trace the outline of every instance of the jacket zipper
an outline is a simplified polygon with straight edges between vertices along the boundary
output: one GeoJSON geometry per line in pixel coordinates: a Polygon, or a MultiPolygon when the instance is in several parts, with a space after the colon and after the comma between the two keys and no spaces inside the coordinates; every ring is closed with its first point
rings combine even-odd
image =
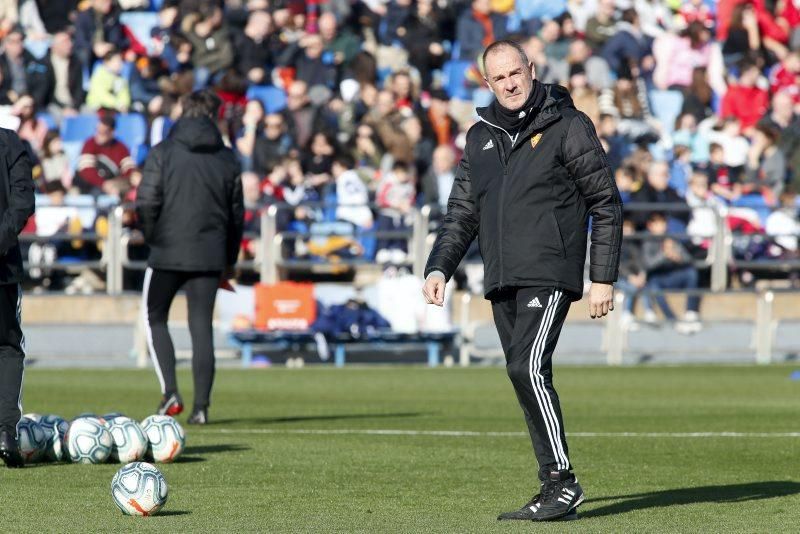
{"type": "Polygon", "coordinates": [[[502,140],[497,139],[494,132],[489,128],[490,134],[496,139],[498,151],[503,169],[499,199],[498,219],[497,220],[499,236],[498,237],[498,258],[499,265],[498,290],[503,289],[503,273],[504,269],[502,235],[503,237],[503,225],[504,201],[508,171],[508,162],[511,152],[513,152],[515,142],[519,136],[519,131],[514,137],[506,130],[501,127],[487,121],[481,117],[478,117],[485,123],[505,133],[509,138],[511,142],[511,146],[507,158],[502,140]]]}
{"type": "MultiPolygon", "coordinates": [[[[492,128],[489,128],[490,133],[496,140],[503,170],[499,200],[498,219],[498,229],[500,233],[498,241],[499,269],[499,285],[498,290],[503,289],[503,282],[504,268],[502,238],[504,205],[506,200],[504,200],[508,173],[508,164],[522,130],[519,131],[513,136],[505,129],[488,121],[479,115],[479,119],[488,125],[503,132],[509,137],[511,144],[508,155],[505,154],[502,141],[498,140],[492,128]]],[[[539,130],[551,122],[547,120],[544,125],[540,125],[532,129],[525,129],[525,136],[534,131],[539,130]]]]}

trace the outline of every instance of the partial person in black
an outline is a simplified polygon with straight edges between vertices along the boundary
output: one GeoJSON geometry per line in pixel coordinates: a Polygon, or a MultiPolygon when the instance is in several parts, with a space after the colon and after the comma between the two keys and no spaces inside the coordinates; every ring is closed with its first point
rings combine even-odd
{"type": "Polygon", "coordinates": [[[21,282],[23,275],[23,265],[18,239],[19,234],[34,211],[34,187],[30,162],[25,148],[15,132],[0,128],[0,154],[2,158],[0,165],[0,457],[8,467],[22,467],[23,462],[17,446],[17,425],[21,417],[22,386],[24,366],[24,336],[21,329],[21,282]]]}
{"type": "Polygon", "coordinates": [[[168,138],[153,148],[147,158],[137,196],[137,213],[150,252],[143,290],[143,306],[148,346],[162,388],[162,400],[158,410],[160,414],[176,415],[182,412],[183,406],[176,380],[174,347],[167,328],[169,309],[178,290],[184,288],[186,292],[193,357],[192,362],[195,393],[194,406],[188,422],[194,424],[206,424],[215,370],[212,321],[216,292],[221,280],[232,276],[242,236],[244,212],[239,163],[232,150],[225,146],[215,122],[221,102],[211,91],[199,91],[181,99],[182,116],[172,129],[168,138]]]}
{"type": "Polygon", "coordinates": [[[507,363],[507,371],[524,414],[539,467],[540,492],[519,510],[502,514],[498,519],[543,520],[573,519],[584,497],[570,463],[559,399],[552,381],[552,356],[571,302],[582,297],[589,215],[592,219],[589,302],[591,318],[604,317],[613,307],[613,283],[617,278],[622,230],[622,204],[602,146],[588,117],[575,108],[567,90],[559,86],[537,82],[534,68],[519,45],[510,41],[498,41],[489,46],[483,54],[486,81],[496,98],[489,107],[477,109],[480,120],[468,131],[465,151],[457,169],[446,213],[425,269],[424,297],[428,303],[443,305],[446,281],[452,276],[472,241],[478,236],[484,267],[485,297],[489,299],[507,363]]]}

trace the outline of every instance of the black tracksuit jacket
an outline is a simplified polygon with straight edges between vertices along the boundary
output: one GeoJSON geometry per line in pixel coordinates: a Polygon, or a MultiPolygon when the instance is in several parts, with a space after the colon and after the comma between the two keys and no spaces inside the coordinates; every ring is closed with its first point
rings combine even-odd
{"type": "Polygon", "coordinates": [[[4,158],[0,165],[0,285],[21,283],[23,276],[23,265],[18,238],[28,219],[34,212],[35,200],[30,159],[23,144],[15,132],[0,128],[0,154],[4,158]]]}
{"type": "Polygon", "coordinates": [[[595,282],[611,283],[617,279],[622,232],[622,203],[603,149],[588,116],[575,109],[566,88],[545,83],[545,98],[541,108],[519,132],[506,132],[490,121],[489,107],[477,109],[481,120],[469,129],[464,153],[457,170],[445,217],[426,265],[425,276],[437,270],[450,279],[472,240],[477,236],[485,267],[484,284],[486,298],[507,287],[550,286],[565,289],[577,298],[582,294],[589,214],[592,218],[592,239],[590,255],[590,279],[595,282]]]}
{"type": "Polygon", "coordinates": [[[183,118],[176,123],[167,139],[155,146],[148,155],[144,168],[142,181],[137,192],[137,212],[146,242],[150,247],[149,266],[156,269],[183,271],[220,271],[235,264],[242,236],[244,211],[239,164],[232,150],[225,147],[216,125],[208,118],[183,118]]]}

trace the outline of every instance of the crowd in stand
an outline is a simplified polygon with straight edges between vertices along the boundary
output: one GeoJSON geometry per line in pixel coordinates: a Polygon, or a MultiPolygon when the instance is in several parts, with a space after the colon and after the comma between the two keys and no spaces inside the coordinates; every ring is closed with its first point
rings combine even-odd
{"type": "MultiPolygon", "coordinates": [[[[800,185],[800,9],[790,0],[261,0],[62,0],[0,0],[0,124],[17,129],[37,163],[37,190],[59,206],[75,195],[110,197],[119,202],[134,201],[146,148],[161,140],[180,113],[178,97],[198,88],[212,88],[224,102],[218,121],[224,138],[240,157],[249,231],[258,231],[259,214],[274,202],[286,206],[279,217],[280,229],[303,232],[344,221],[353,227],[353,238],[318,243],[296,241],[292,253],[313,256],[367,255],[381,263],[403,264],[407,245],[397,231],[408,230],[413,207],[431,203],[443,213],[466,131],[475,120],[474,108],[492,98],[481,80],[480,52],[492,41],[506,37],[520,42],[535,65],[538,80],[568,86],[576,106],[593,120],[627,205],[627,232],[655,235],[651,240],[627,242],[621,283],[633,297],[639,289],[693,288],[704,282],[694,265],[703,258],[720,222],[765,239],[738,241],[735,253],[746,259],[797,257],[798,222],[796,196],[800,185]],[[65,121],[86,113],[99,115],[94,135],[83,141],[79,157],[70,159],[58,131],[65,121]],[[144,147],[127,146],[114,136],[116,120],[131,112],[144,116],[149,131],[144,147]],[[332,211],[323,207],[333,199],[340,205],[332,211]],[[365,237],[378,229],[377,241],[365,237]],[[654,202],[663,207],[638,209],[654,202]]],[[[245,259],[256,253],[253,241],[246,238],[242,252],[245,259]]],[[[688,302],[688,321],[693,324],[700,301],[688,302]]],[[[661,297],[655,301],[669,319],[675,314],[661,297]]]]}

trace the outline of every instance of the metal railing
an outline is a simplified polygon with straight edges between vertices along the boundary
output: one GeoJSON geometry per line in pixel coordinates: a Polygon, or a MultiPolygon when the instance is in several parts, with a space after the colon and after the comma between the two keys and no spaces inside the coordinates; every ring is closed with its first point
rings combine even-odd
{"type": "MultiPolygon", "coordinates": [[[[105,238],[93,233],[76,235],[62,234],[51,236],[21,235],[20,240],[41,242],[59,240],[103,241],[102,254],[98,261],[73,261],[45,265],[26,263],[26,267],[43,267],[53,270],[74,270],[82,268],[94,269],[104,274],[107,294],[117,295],[123,292],[124,270],[142,270],[147,266],[145,261],[130,259],[129,248],[145,244],[139,231],[123,227],[124,206],[117,206],[108,213],[108,232],[105,238]]],[[[716,227],[714,236],[701,236],[710,242],[706,258],[697,261],[696,266],[710,270],[710,289],[714,292],[725,291],[729,286],[729,277],[732,269],[763,269],[784,273],[800,270],[800,259],[787,259],[746,261],[734,259],[732,252],[734,238],[742,234],[730,231],[727,221],[727,208],[710,208],[715,215],[716,227]]],[[[280,280],[282,270],[311,265],[284,255],[284,244],[287,240],[303,238],[303,234],[278,230],[278,212],[291,206],[275,204],[268,207],[261,213],[259,232],[248,236],[258,242],[253,260],[242,261],[236,267],[255,272],[262,283],[274,283],[280,280]]],[[[435,233],[430,231],[434,215],[439,210],[438,206],[427,205],[413,211],[411,231],[365,232],[376,236],[393,237],[408,237],[408,251],[407,262],[416,276],[423,277],[425,263],[435,240],[435,233]]],[[[692,210],[685,205],[665,204],[630,204],[625,206],[626,212],[634,213],[640,211],[686,212],[692,210]]],[[[699,236],[682,233],[656,236],[641,233],[626,237],[626,240],[656,239],[670,237],[684,242],[699,236]]],[[[369,259],[350,259],[336,264],[354,267],[371,263],[369,259]]],[[[314,261],[315,266],[326,265],[314,261]]]]}

